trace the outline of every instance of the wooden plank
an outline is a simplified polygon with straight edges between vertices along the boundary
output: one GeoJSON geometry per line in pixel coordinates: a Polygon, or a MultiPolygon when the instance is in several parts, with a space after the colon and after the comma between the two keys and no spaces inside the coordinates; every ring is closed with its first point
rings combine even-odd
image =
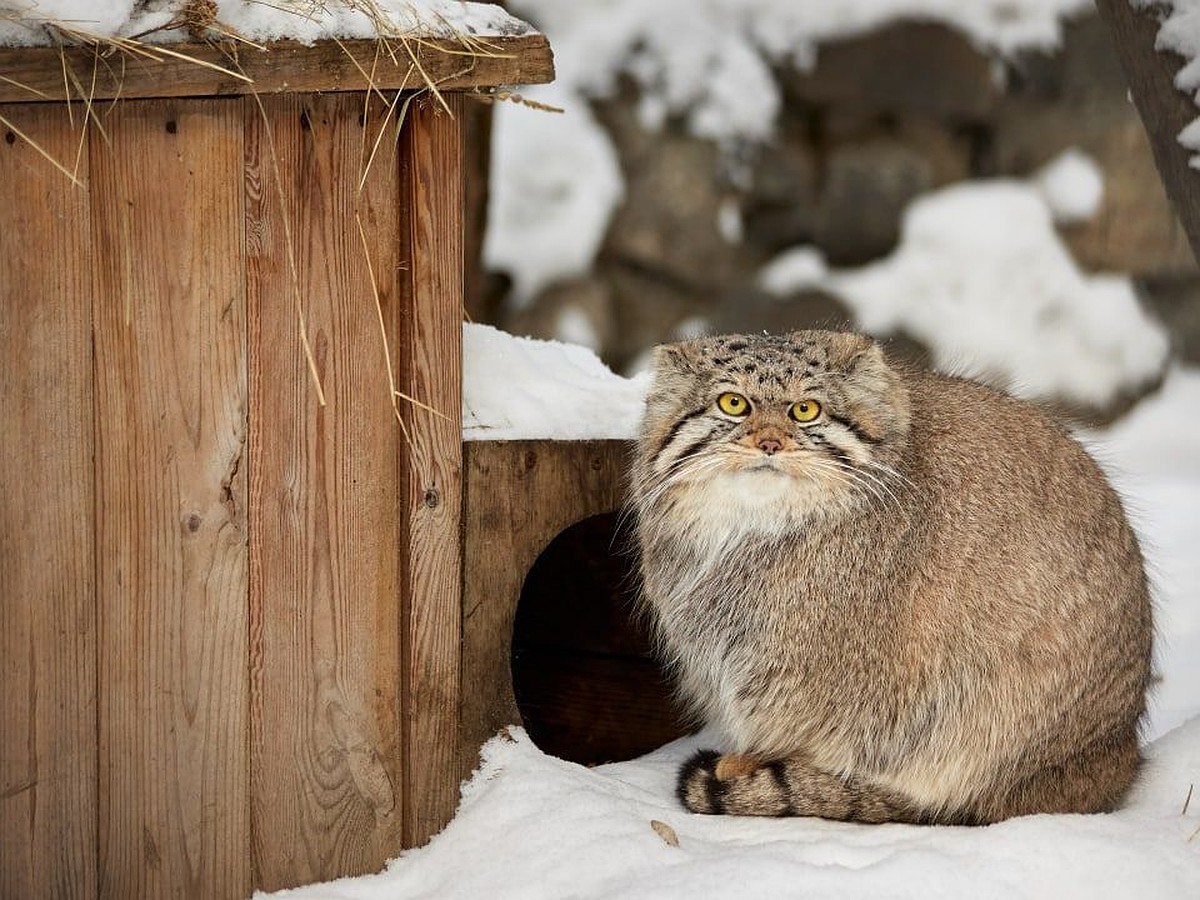
{"type": "MultiPolygon", "coordinates": [[[[0,897],[91,898],[96,894],[96,666],[93,532],[91,293],[88,194],[44,162],[31,145],[13,136],[0,143],[0,435],[0,657],[4,684],[0,699],[0,897]]],[[[73,161],[78,141],[61,110],[43,106],[5,110],[33,140],[58,159],[73,161]]],[[[86,156],[80,174],[87,177],[86,156]]]]}
{"type": "Polygon", "coordinates": [[[248,698],[246,485],[242,463],[246,428],[244,284],[242,250],[242,104],[241,100],[130,101],[111,108],[104,121],[112,146],[96,139],[91,146],[95,289],[97,569],[100,615],[99,654],[100,892],[103,897],[243,897],[249,892],[249,795],[246,739],[248,698]]]}
{"type": "Polygon", "coordinates": [[[1097,10],[1108,27],[1129,83],[1131,96],[1149,136],[1154,158],[1168,195],[1187,235],[1194,256],[1200,262],[1200,173],[1188,164],[1193,153],[1177,141],[1180,131],[1200,114],[1193,100],[1174,86],[1174,78],[1185,62],[1177,54],[1154,49],[1163,9],[1156,5],[1135,9],[1128,0],[1097,0],[1097,10]]]}
{"type": "Polygon", "coordinates": [[[477,764],[479,746],[502,726],[521,721],[513,694],[510,660],[514,620],[526,573],[551,540],[567,527],[590,516],[613,511],[620,507],[629,448],[624,441],[518,441],[510,442],[469,442],[465,445],[462,682],[471,688],[463,692],[461,704],[459,774],[464,778],[477,764]]]}
{"type": "Polygon", "coordinates": [[[50,48],[0,48],[0,103],[23,103],[82,99],[76,90],[64,85],[63,63],[87,89],[95,99],[236,95],[249,94],[362,91],[371,85],[382,90],[415,90],[432,84],[443,90],[550,82],[554,76],[553,54],[544,35],[536,34],[477,38],[471,46],[459,41],[445,39],[394,41],[388,49],[376,40],[352,40],[306,46],[289,40],[270,43],[266,52],[240,47],[191,43],[170,45],[171,50],[190,59],[159,54],[149,57],[142,53],[104,53],[98,56],[90,47],[71,47],[61,51],[50,48]]]}
{"type": "Polygon", "coordinates": [[[361,94],[263,98],[263,112],[248,102],[246,175],[251,364],[251,583],[253,860],[255,887],[266,890],[378,870],[401,849],[401,645],[402,439],[395,421],[379,324],[356,214],[364,225],[388,333],[398,334],[400,310],[397,168],[388,146],[394,144],[394,124],[359,193],[363,162],[379,129],[381,109],[373,105],[364,127],[361,94]],[[300,341],[297,297],[328,404],[320,408],[300,341]],[[287,234],[295,248],[296,282],[291,278],[287,234]]]}
{"type": "Polygon", "coordinates": [[[438,412],[407,404],[405,414],[411,436],[411,471],[405,509],[408,562],[405,590],[405,770],[406,846],[420,845],[444,826],[453,813],[457,800],[456,744],[460,685],[461,607],[461,557],[460,534],[462,459],[461,386],[464,270],[463,97],[449,95],[450,116],[430,101],[411,109],[400,140],[405,172],[400,204],[406,213],[410,306],[404,324],[402,344],[406,350],[400,390],[438,412]]]}

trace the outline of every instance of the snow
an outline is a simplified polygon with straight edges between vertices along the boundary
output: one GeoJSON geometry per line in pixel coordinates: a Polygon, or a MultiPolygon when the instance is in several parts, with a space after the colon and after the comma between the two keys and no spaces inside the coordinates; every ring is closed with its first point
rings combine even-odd
{"type": "Polygon", "coordinates": [[[802,245],[784,250],[760,270],[758,278],[759,286],[769,293],[780,296],[804,290],[822,287],[829,275],[829,271],[822,253],[815,247],[802,245]]]}
{"type": "Polygon", "coordinates": [[[1171,369],[1160,391],[1108,429],[1082,432],[1080,438],[1109,474],[1124,499],[1130,519],[1138,531],[1158,603],[1156,610],[1157,641],[1155,666],[1165,677],[1151,695],[1149,737],[1157,736],[1200,712],[1200,555],[1196,551],[1200,522],[1200,422],[1194,412],[1200,409],[1200,369],[1171,369]]]}
{"type": "MultiPolygon", "coordinates": [[[[1092,10],[1092,0],[840,0],[826,3],[777,0],[511,0],[511,11],[537,24],[556,50],[556,84],[526,89],[528,98],[565,108],[566,116],[552,118],[505,103],[496,110],[486,264],[513,275],[515,304],[521,307],[553,280],[579,275],[591,268],[613,210],[623,197],[623,181],[610,140],[588,111],[589,98],[612,96],[624,75],[639,85],[641,125],[654,131],[670,118],[681,119],[692,133],[725,145],[762,141],[773,133],[782,98],[773,70],[786,64],[806,68],[816,64],[819,43],[858,35],[902,19],[921,19],[958,28],[972,41],[988,51],[1006,55],[1025,48],[1049,49],[1060,42],[1062,19],[1092,10]]],[[[722,222],[722,234],[733,233],[733,223],[722,222]]]]}
{"type": "Polygon", "coordinates": [[[901,18],[940,22],[959,29],[979,45],[1005,54],[1027,47],[1049,48],[1058,45],[1062,18],[1090,10],[1090,0],[841,0],[837,3],[805,3],[788,0],[624,0],[512,0],[512,11],[538,24],[550,39],[560,63],[559,80],[587,97],[611,95],[620,74],[632,75],[654,105],[686,118],[695,134],[718,139],[734,137],[757,139],[768,136],[779,107],[779,91],[770,69],[781,62],[809,68],[816,62],[818,43],[868,32],[901,18]]]}
{"type": "Polygon", "coordinates": [[[1098,213],[1104,194],[1104,182],[1103,173],[1094,159],[1076,148],[1070,148],[1062,153],[1035,174],[1034,181],[1040,192],[1056,223],[1066,225],[1086,222],[1098,213]]]}
{"type": "Polygon", "coordinates": [[[563,343],[580,345],[596,351],[600,345],[600,339],[591,320],[583,310],[577,306],[567,306],[558,313],[555,323],[554,332],[555,339],[563,343]]]}
{"type": "Polygon", "coordinates": [[[481,768],[465,788],[457,818],[425,848],[405,853],[382,873],[272,895],[291,900],[393,900],[397,898],[682,898],[712,897],[921,898],[1177,898],[1200,896],[1200,843],[1187,839],[1200,822],[1200,805],[1180,814],[1189,785],[1200,778],[1200,717],[1148,747],[1149,764],[1127,807],[1112,815],[1032,816],[981,828],[892,825],[867,826],[808,819],[763,819],[697,816],[682,811],[673,797],[674,771],[685,756],[705,741],[690,737],[636,761],[589,769],[543,755],[519,728],[484,745],[481,768]],[[679,846],[669,846],[650,822],[664,822],[676,835],[679,846]]]}
{"type": "MultiPolygon", "coordinates": [[[[1102,407],[1124,393],[1154,380],[1161,371],[1169,349],[1165,331],[1140,308],[1129,278],[1110,274],[1083,274],[1054,230],[1054,219],[1041,187],[1016,180],[962,183],[916,199],[905,213],[899,246],[889,257],[855,270],[832,271],[822,276],[820,260],[810,248],[793,249],[764,269],[759,283],[778,295],[819,285],[845,300],[861,330],[882,336],[902,331],[928,345],[938,370],[981,377],[1026,398],[1060,398],[1090,407],[1102,407]]],[[[1079,201],[1078,183],[1060,193],[1079,201]]],[[[1068,169],[1069,181],[1081,180],[1068,169]]]]}
{"type": "MultiPolygon", "coordinates": [[[[583,100],[559,83],[525,88],[524,97],[565,109],[562,117],[515,104],[497,104],[494,120],[488,219],[483,254],[489,268],[510,272],[518,305],[534,297],[546,284],[590,269],[602,240],[612,211],[624,196],[624,184],[615,150],[583,100]]],[[[556,61],[562,58],[556,47],[556,61]]]]}
{"type": "MultiPolygon", "coordinates": [[[[379,33],[450,37],[460,33],[487,36],[526,34],[532,29],[497,6],[456,0],[373,0],[371,5],[383,15],[382,20],[366,11],[368,5],[348,0],[218,0],[216,18],[222,25],[251,40],[266,41],[288,38],[307,44],[330,38],[375,38],[379,33]]],[[[184,29],[158,30],[175,20],[183,3],[175,0],[0,0],[0,45],[32,45],[52,43],[51,34],[37,23],[59,22],[96,36],[132,36],[152,32],[138,39],[153,42],[169,42],[187,39],[184,29]],[[17,13],[24,22],[8,20],[7,9],[17,13]]]]}
{"type": "MultiPolygon", "coordinates": [[[[1156,40],[1156,49],[1171,51],[1186,59],[1185,65],[1175,74],[1175,85],[1181,91],[1188,94],[1200,107],[1200,0],[1130,0],[1134,6],[1143,8],[1153,6],[1156,10],[1166,6],[1170,13],[1163,18],[1156,40]]],[[[1198,151],[1190,160],[1191,167],[1200,168],[1200,116],[1178,134],[1179,143],[1193,151],[1198,151]]]]}
{"type": "Polygon", "coordinates": [[[465,440],[512,440],[532,438],[583,439],[625,438],[634,434],[642,412],[649,378],[627,379],[613,373],[588,348],[557,342],[514,337],[487,325],[465,324],[464,331],[463,415],[465,440]]]}

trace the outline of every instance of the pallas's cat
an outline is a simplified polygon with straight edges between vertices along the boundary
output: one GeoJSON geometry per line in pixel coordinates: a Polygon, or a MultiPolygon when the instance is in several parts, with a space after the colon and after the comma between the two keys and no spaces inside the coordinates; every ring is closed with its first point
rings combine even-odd
{"type": "Polygon", "coordinates": [[[1151,613],[1143,561],[1118,499],[1093,461],[1057,424],[1031,407],[969,381],[902,370],[888,363],[878,345],[861,335],[807,330],[783,336],[726,336],[659,347],[632,481],[643,596],[655,625],[658,643],[683,699],[722,736],[724,753],[700,751],[679,772],[678,793],[688,810],[706,813],[815,816],[868,822],[985,823],[1030,813],[1105,811],[1120,803],[1139,766],[1137,735],[1151,664],[1151,613]]]}

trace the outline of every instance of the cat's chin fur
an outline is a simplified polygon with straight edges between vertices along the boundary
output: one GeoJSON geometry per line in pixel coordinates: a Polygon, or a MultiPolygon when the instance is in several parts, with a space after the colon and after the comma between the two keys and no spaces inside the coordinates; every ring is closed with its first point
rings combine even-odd
{"type": "Polygon", "coordinates": [[[828,518],[842,508],[854,505],[854,496],[846,496],[842,504],[831,501],[839,495],[841,486],[821,472],[808,469],[802,460],[774,457],[760,457],[750,458],[707,475],[704,479],[684,482],[676,487],[671,497],[677,525],[689,522],[694,526],[685,530],[698,544],[717,545],[744,537],[777,538],[801,530],[815,517],[828,518]]]}

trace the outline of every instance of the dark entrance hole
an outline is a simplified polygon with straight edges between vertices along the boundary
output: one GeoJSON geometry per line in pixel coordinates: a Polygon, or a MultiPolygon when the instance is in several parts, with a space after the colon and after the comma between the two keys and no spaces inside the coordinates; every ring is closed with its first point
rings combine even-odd
{"type": "Polygon", "coordinates": [[[617,533],[617,515],[607,514],[589,518],[561,532],[539,556],[525,579],[515,619],[511,662],[515,697],[527,731],[542,751],[576,762],[591,764],[634,758],[686,733],[661,668],[653,656],[644,623],[634,613],[634,582],[627,535],[617,533]]]}

